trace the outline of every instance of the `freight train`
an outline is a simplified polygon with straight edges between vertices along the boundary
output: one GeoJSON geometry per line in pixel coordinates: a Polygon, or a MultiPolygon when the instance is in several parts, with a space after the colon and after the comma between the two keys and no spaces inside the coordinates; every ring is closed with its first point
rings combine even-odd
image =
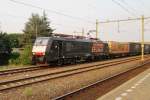
{"type": "MultiPolygon", "coordinates": [[[[99,40],[93,39],[74,38],[56,37],[38,37],[35,42],[33,46],[32,53],[33,53],[32,62],[34,64],[46,64],[44,63],[50,64],[54,63],[60,65],[68,63],[75,63],[81,61],[91,61],[97,59],[112,58],[116,57],[129,56],[137,55],[141,54],[141,45],[140,43],[136,43],[118,42],[111,41],[109,42],[104,42],[99,40]]],[[[146,54],[150,54],[150,44],[144,44],[144,53],[146,54]]]]}

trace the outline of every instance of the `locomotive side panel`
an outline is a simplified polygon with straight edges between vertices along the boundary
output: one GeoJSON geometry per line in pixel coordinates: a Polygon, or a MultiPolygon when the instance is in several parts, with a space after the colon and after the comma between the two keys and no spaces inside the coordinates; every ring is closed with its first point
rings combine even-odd
{"type": "Polygon", "coordinates": [[[64,46],[63,44],[64,48],[63,46],[64,51],[63,49],[64,52],[63,53],[65,58],[69,58],[80,57],[90,56],[92,54],[90,53],[91,43],[90,42],[86,42],[74,41],[64,41],[64,46]]]}
{"type": "Polygon", "coordinates": [[[46,54],[47,58],[46,56],[48,62],[55,61],[59,59],[61,55],[62,50],[61,52],[62,49],[60,48],[62,48],[60,44],[62,43],[62,41],[54,40],[53,41],[52,39],[51,44],[49,49],[47,49],[47,56],[46,54]]]}

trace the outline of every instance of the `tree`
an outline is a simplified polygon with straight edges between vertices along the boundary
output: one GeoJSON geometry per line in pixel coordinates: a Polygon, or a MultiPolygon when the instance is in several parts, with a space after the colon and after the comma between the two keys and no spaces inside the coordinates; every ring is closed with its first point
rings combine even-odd
{"type": "Polygon", "coordinates": [[[12,50],[11,43],[11,42],[7,34],[2,32],[0,32],[0,53],[3,54],[1,53],[6,54],[10,54],[12,50]]]}
{"type": "Polygon", "coordinates": [[[2,32],[0,32],[0,65],[3,64],[8,64],[9,55],[10,55],[12,50],[11,43],[11,42],[7,34],[2,32]]]}
{"type": "Polygon", "coordinates": [[[43,16],[41,18],[42,21],[41,28],[40,34],[41,33],[40,35],[43,36],[51,36],[53,31],[54,31],[50,26],[50,22],[48,20],[47,16],[45,12],[43,12],[43,16]]]}
{"type": "Polygon", "coordinates": [[[20,34],[14,33],[12,34],[8,34],[8,36],[11,42],[11,47],[14,48],[18,48],[22,46],[23,45],[22,40],[22,38],[23,34],[20,34]]]}
{"type": "Polygon", "coordinates": [[[45,13],[45,11],[42,16],[37,15],[39,14],[35,14],[33,13],[31,17],[30,19],[29,17],[29,21],[25,24],[25,29],[23,30],[25,34],[25,38],[26,42],[30,42],[29,41],[31,42],[31,39],[34,39],[38,36],[50,36],[52,34],[53,30],[50,26],[50,22],[49,22],[47,17],[45,13]]]}

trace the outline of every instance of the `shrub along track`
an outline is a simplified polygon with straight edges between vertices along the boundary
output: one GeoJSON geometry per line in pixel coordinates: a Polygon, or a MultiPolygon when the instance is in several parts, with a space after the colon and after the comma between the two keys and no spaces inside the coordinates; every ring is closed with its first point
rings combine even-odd
{"type": "MultiPolygon", "coordinates": [[[[23,78],[10,80],[0,81],[0,92],[7,90],[11,90],[10,89],[24,86],[29,85],[40,82],[47,81],[49,80],[63,77],[77,74],[92,71],[90,70],[102,69],[108,67],[110,67],[116,65],[127,63],[139,60],[141,58],[139,57],[130,57],[128,58],[123,58],[119,60],[119,59],[114,61],[110,61],[105,63],[97,64],[93,64],[88,66],[80,67],[67,68],[64,70],[59,70],[53,71],[50,73],[48,73],[40,75],[25,77],[23,78]]],[[[148,59],[148,56],[144,56],[147,57],[148,59]]]]}

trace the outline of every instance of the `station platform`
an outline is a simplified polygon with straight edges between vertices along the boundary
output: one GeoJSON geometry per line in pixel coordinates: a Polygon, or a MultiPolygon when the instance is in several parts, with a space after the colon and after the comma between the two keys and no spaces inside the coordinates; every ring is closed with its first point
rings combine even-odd
{"type": "Polygon", "coordinates": [[[147,70],[138,75],[125,83],[121,85],[113,90],[109,92],[103,96],[97,99],[98,100],[150,100],[150,69],[147,69],[147,70]]]}

